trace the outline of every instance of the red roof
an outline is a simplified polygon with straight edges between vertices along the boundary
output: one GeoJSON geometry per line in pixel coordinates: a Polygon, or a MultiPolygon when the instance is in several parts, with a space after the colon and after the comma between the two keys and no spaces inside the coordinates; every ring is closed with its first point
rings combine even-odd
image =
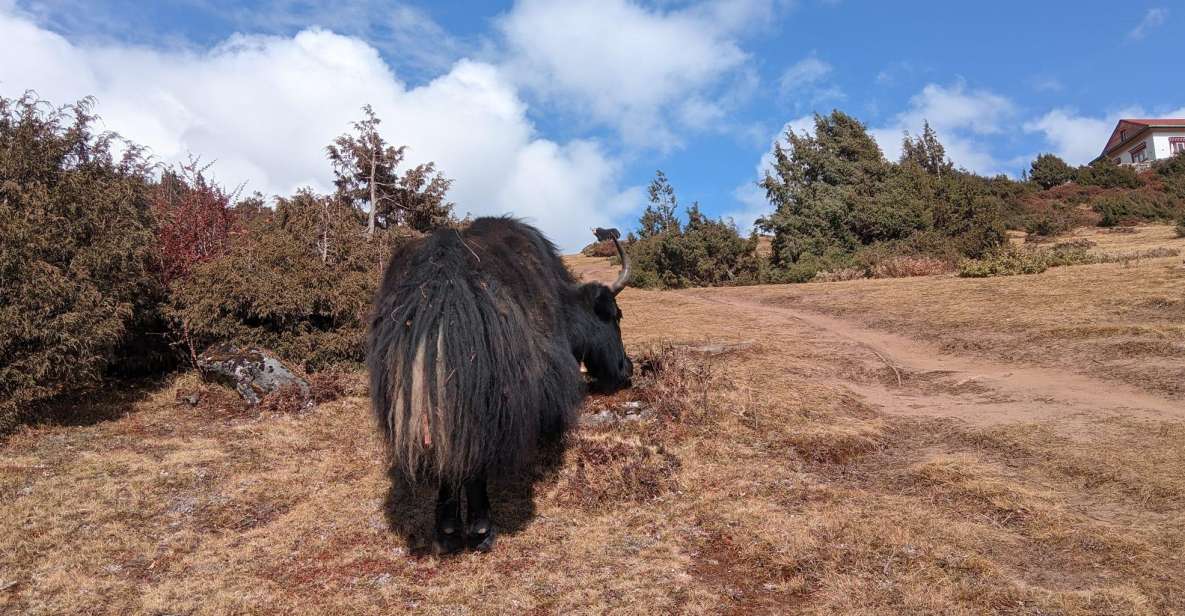
{"type": "Polygon", "coordinates": [[[1102,155],[1107,155],[1129,141],[1148,128],[1167,127],[1185,127],[1185,118],[1159,118],[1145,119],[1125,118],[1118,121],[1116,126],[1107,142],[1102,155]],[[1126,129],[1129,134],[1123,134],[1126,129]]]}
{"type": "Polygon", "coordinates": [[[1125,122],[1147,126],[1185,126],[1185,119],[1177,118],[1165,118],[1161,119],[1122,119],[1121,122],[1125,122]]]}

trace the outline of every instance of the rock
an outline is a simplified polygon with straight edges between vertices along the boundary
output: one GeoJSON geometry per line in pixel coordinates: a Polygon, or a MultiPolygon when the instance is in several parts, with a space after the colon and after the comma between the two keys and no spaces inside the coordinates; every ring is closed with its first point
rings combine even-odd
{"type": "Polygon", "coordinates": [[[598,412],[582,416],[580,420],[581,424],[587,426],[596,426],[645,420],[654,416],[654,410],[644,408],[640,401],[629,401],[620,405],[616,411],[612,409],[605,409],[598,412]]]}
{"type": "Polygon", "coordinates": [[[622,421],[639,421],[650,418],[654,416],[654,411],[647,409],[638,409],[636,410],[627,410],[622,417],[622,421]]]}
{"type": "Polygon", "coordinates": [[[597,426],[616,422],[619,420],[616,415],[609,410],[603,410],[599,412],[582,416],[580,420],[581,424],[589,426],[597,426]]]}
{"type": "Polygon", "coordinates": [[[311,406],[311,394],[309,383],[299,376],[272,353],[254,347],[240,348],[230,344],[220,344],[209,348],[197,357],[198,367],[204,378],[232,387],[251,405],[258,405],[265,396],[287,386],[296,386],[305,400],[311,406]]]}

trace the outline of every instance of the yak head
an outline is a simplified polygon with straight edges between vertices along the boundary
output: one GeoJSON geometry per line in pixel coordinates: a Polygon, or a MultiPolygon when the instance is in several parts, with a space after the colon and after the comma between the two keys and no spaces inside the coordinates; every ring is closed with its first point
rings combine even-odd
{"type": "Polygon", "coordinates": [[[630,260],[618,241],[619,233],[616,229],[595,229],[598,241],[613,240],[621,259],[622,269],[617,279],[610,285],[595,282],[579,285],[575,309],[570,323],[574,334],[573,351],[577,359],[583,363],[592,381],[592,388],[601,392],[610,392],[629,387],[633,369],[632,363],[626,353],[622,342],[620,324],[622,313],[616,302],[616,297],[628,282],[631,272],[630,260]]]}

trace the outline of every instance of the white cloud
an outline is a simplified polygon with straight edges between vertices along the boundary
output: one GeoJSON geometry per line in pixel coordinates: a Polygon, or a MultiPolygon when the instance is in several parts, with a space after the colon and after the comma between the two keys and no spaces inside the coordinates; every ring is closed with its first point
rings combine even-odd
{"type": "Polygon", "coordinates": [[[720,125],[725,120],[727,112],[722,105],[717,102],[699,97],[692,97],[680,104],[676,112],[681,122],[687,126],[701,130],[720,125]]]}
{"type": "Polygon", "coordinates": [[[356,0],[346,3],[321,3],[304,0],[270,0],[256,4],[247,4],[234,0],[201,0],[207,12],[226,18],[237,28],[282,35],[308,28],[312,25],[364,40],[384,54],[389,61],[395,62],[397,71],[435,75],[446,71],[468,51],[466,43],[449,34],[423,9],[406,3],[389,0],[356,0]]]}
{"type": "Polygon", "coordinates": [[[794,5],[794,0],[707,0],[692,5],[686,10],[690,14],[695,15],[707,22],[714,24],[714,28],[722,32],[734,33],[746,29],[773,23],[778,9],[785,9],[794,5]]]}
{"type": "Polygon", "coordinates": [[[247,3],[236,0],[188,0],[166,9],[150,5],[141,10],[128,11],[127,7],[89,0],[21,0],[22,10],[36,22],[73,40],[100,40],[129,42],[157,47],[192,48],[194,43],[186,39],[194,22],[208,27],[262,34],[290,36],[311,26],[362,39],[380,51],[402,77],[429,78],[445,72],[471,48],[468,43],[451,35],[435,22],[427,11],[400,0],[356,0],[346,3],[326,3],[303,0],[263,0],[247,3]],[[177,19],[161,22],[161,11],[175,12],[177,19]]]}
{"type": "Polygon", "coordinates": [[[1005,127],[1005,121],[1014,114],[1015,107],[1009,99],[986,90],[969,90],[960,82],[949,87],[929,83],[919,94],[911,98],[908,110],[898,116],[898,123],[906,127],[920,127],[925,120],[936,129],[960,129],[979,134],[1000,133],[1005,127]]]}
{"type": "Polygon", "coordinates": [[[710,2],[668,11],[648,8],[627,0],[577,0],[561,3],[538,0],[521,0],[499,21],[499,28],[507,43],[505,66],[512,77],[546,102],[589,120],[616,128],[628,144],[672,148],[681,141],[666,119],[671,115],[694,125],[720,115],[711,108],[728,103],[718,91],[720,84],[731,79],[750,79],[743,67],[748,58],[736,41],[739,30],[772,9],[769,1],[710,2]],[[689,99],[702,101],[688,107],[682,102],[689,99]]]}
{"type": "Polygon", "coordinates": [[[757,181],[744,183],[733,190],[733,198],[739,203],[737,207],[725,213],[724,217],[731,220],[736,224],[739,231],[743,234],[751,232],[755,227],[757,219],[773,213],[773,208],[766,196],[764,189],[760,187],[757,181]]]}
{"type": "Polygon", "coordinates": [[[526,115],[526,105],[502,70],[486,63],[463,60],[432,82],[412,89],[397,79],[376,49],[357,39],[313,28],[289,37],[236,35],[211,50],[199,51],[160,50],[111,44],[79,45],[14,14],[0,12],[0,57],[21,57],[23,62],[0,62],[0,93],[11,97],[31,88],[58,104],[94,94],[106,126],[149,148],[164,162],[184,160],[191,151],[215,162],[214,171],[221,182],[271,194],[286,194],[305,184],[324,191],[331,187],[331,173],[323,148],[360,116],[360,106],[370,102],[383,120],[382,131],[391,142],[410,145],[409,162],[433,160],[455,183],[449,197],[457,202],[459,213],[517,215],[534,221],[565,250],[585,244],[590,226],[607,225],[642,201],[638,192],[618,189],[619,163],[593,141],[555,142],[539,138],[526,115]]]}
{"type": "Polygon", "coordinates": [[[1026,122],[1023,129],[1027,132],[1040,132],[1051,145],[1054,153],[1071,164],[1078,165],[1089,162],[1100,153],[1119,116],[1115,115],[1111,118],[1098,118],[1079,116],[1071,109],[1054,109],[1038,119],[1026,122]]]}
{"type": "Polygon", "coordinates": [[[817,107],[827,101],[844,100],[846,96],[842,89],[826,80],[833,70],[833,65],[818,58],[816,52],[811,52],[809,55],[786,69],[779,79],[779,90],[782,97],[793,100],[799,109],[806,107],[817,107]]]}
{"type": "Polygon", "coordinates": [[[890,64],[876,74],[875,82],[881,86],[890,86],[895,84],[902,75],[906,76],[911,75],[917,71],[912,63],[904,61],[898,61],[890,64]]]}
{"type": "Polygon", "coordinates": [[[1016,114],[1015,105],[1007,98],[986,90],[971,90],[959,82],[949,87],[933,84],[926,85],[920,93],[911,98],[907,109],[886,125],[870,129],[870,134],[875,138],[888,159],[895,160],[900,157],[902,136],[906,131],[915,136],[921,134],[925,121],[935,130],[949,157],[956,165],[983,174],[991,175],[1002,172],[1006,166],[990,152],[985,137],[1003,132],[1012,128],[1011,120],[1016,114]]]}
{"type": "Polygon", "coordinates": [[[1064,84],[1058,79],[1054,77],[1044,76],[1041,76],[1032,78],[1031,82],[1033,89],[1039,92],[1061,92],[1065,90],[1064,84]]]}
{"type": "Polygon", "coordinates": [[[1141,21],[1128,34],[1129,39],[1134,40],[1141,40],[1145,38],[1151,30],[1155,29],[1164,24],[1169,14],[1169,10],[1164,8],[1152,8],[1147,10],[1141,21]]]}
{"type": "Polygon", "coordinates": [[[818,58],[814,52],[791,66],[784,71],[779,81],[779,85],[784,96],[800,89],[814,85],[833,71],[833,65],[818,58]]]}

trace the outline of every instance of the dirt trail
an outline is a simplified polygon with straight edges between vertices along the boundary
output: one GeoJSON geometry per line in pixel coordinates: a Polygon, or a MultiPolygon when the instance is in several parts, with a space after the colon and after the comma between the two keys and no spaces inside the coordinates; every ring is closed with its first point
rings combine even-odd
{"type": "Polygon", "coordinates": [[[834,381],[860,394],[889,413],[956,418],[978,424],[995,424],[1054,419],[1096,419],[1110,415],[1156,419],[1185,419],[1185,405],[1119,383],[1104,381],[1063,370],[994,361],[942,352],[934,346],[907,337],[863,327],[849,321],[817,313],[766,304],[746,297],[742,289],[713,289],[682,292],[683,297],[732,309],[738,324],[743,324],[744,337],[759,338],[786,328],[788,318],[804,327],[802,343],[816,345],[838,362],[854,360],[887,376],[880,379],[849,378],[842,370],[834,370],[834,381]]]}

